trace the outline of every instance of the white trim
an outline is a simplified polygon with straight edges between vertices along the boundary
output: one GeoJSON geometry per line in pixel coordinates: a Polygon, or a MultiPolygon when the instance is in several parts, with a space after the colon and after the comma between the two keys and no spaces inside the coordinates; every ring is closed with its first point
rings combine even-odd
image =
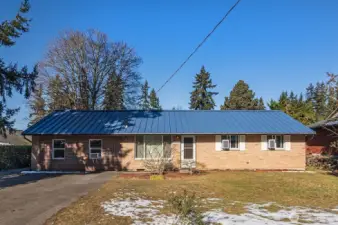
{"type": "MultiPolygon", "coordinates": [[[[147,159],[146,156],[146,149],[145,136],[161,136],[162,140],[162,148],[164,152],[164,147],[163,136],[170,136],[170,146],[172,147],[173,142],[172,141],[172,135],[165,135],[151,134],[147,134],[145,135],[134,135],[134,160],[143,160],[147,159]],[[143,138],[144,157],[142,158],[136,158],[137,147],[137,143],[136,142],[137,136],[142,136],[143,138]]],[[[167,159],[172,159],[172,153],[170,158],[167,159]]]]}
{"type": "MultiPolygon", "coordinates": [[[[102,157],[103,144],[103,140],[101,139],[89,139],[89,159],[101,159],[102,157]],[[91,156],[92,152],[91,154],[92,149],[95,150],[100,150],[101,152],[100,156],[101,155],[99,158],[92,158],[91,156]],[[91,141],[101,141],[101,148],[96,147],[92,148],[91,145],[91,141]]],[[[94,153],[92,154],[96,154],[98,153],[94,153]]]]}
{"type": "Polygon", "coordinates": [[[245,151],[246,145],[246,136],[244,135],[239,135],[239,147],[240,151],[245,151]]]}
{"type": "Polygon", "coordinates": [[[230,148],[227,150],[223,150],[222,148],[222,151],[238,151],[242,150],[240,148],[240,136],[242,135],[236,134],[224,134],[226,135],[221,135],[221,142],[222,140],[222,136],[229,136],[228,139],[230,142],[230,148]],[[236,148],[231,147],[231,136],[237,136],[238,147],[236,148]]]}
{"type": "Polygon", "coordinates": [[[65,160],[65,154],[66,144],[66,140],[64,139],[52,139],[52,159],[55,160],[65,160]],[[64,152],[64,157],[62,158],[55,158],[54,155],[54,150],[63,150],[64,152]],[[54,148],[54,141],[64,141],[64,146],[65,144],[64,148],[54,148]]]}
{"type": "Polygon", "coordinates": [[[270,134],[268,135],[263,135],[261,136],[266,136],[266,138],[265,142],[266,148],[265,150],[272,151],[284,151],[286,150],[285,141],[285,136],[287,135],[277,134],[270,134]],[[272,139],[276,140],[276,136],[281,136],[283,139],[283,143],[282,141],[283,146],[282,148],[278,147],[277,146],[277,142],[276,144],[276,148],[272,150],[271,150],[267,148],[268,144],[267,143],[268,141],[267,136],[272,136],[272,139]]]}
{"type": "Polygon", "coordinates": [[[267,151],[268,150],[267,145],[267,135],[261,135],[261,150],[263,151],[267,151]]]}
{"type": "Polygon", "coordinates": [[[291,135],[284,135],[284,147],[286,151],[290,151],[291,149],[291,135]]]}
{"type": "Polygon", "coordinates": [[[222,147],[221,140],[222,142],[221,136],[222,135],[215,135],[215,145],[216,151],[222,151],[222,147]]]}
{"type": "Polygon", "coordinates": [[[194,168],[196,167],[196,137],[193,135],[182,135],[181,138],[181,165],[180,165],[183,169],[182,163],[189,161],[193,163],[195,164],[191,166],[194,168]],[[193,138],[193,159],[184,159],[184,138],[193,138]]]}

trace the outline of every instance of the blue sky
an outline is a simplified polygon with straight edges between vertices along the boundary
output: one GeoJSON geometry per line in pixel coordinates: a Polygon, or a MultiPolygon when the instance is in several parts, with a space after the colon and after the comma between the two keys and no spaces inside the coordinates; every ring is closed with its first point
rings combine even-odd
{"type": "MultiPolygon", "coordinates": [[[[187,109],[194,76],[203,64],[209,72],[219,94],[216,98],[217,110],[236,82],[240,79],[245,80],[256,93],[267,101],[272,98],[277,98],[282,90],[303,92],[309,83],[326,79],[326,72],[338,72],[338,31],[337,27],[338,17],[338,0],[243,0],[198,52],[159,94],[162,106],[168,110],[177,105],[187,109]]],[[[182,1],[178,0],[110,1],[91,1],[71,0],[45,1],[31,0],[32,9],[29,15],[33,19],[30,32],[23,35],[12,48],[0,48],[0,55],[8,62],[15,62],[32,67],[35,63],[43,59],[49,44],[54,40],[61,31],[72,29],[76,30],[97,29],[107,34],[112,41],[126,41],[143,59],[140,71],[143,77],[148,80],[151,87],[158,88],[171,74],[221,18],[236,0],[203,1],[191,0],[182,1]]],[[[28,122],[28,113],[27,102],[18,94],[7,101],[10,107],[20,106],[21,110],[17,117],[16,128],[25,129],[28,122]]],[[[0,10],[0,21],[13,18],[20,4],[20,0],[10,0],[2,3],[0,10]]]]}

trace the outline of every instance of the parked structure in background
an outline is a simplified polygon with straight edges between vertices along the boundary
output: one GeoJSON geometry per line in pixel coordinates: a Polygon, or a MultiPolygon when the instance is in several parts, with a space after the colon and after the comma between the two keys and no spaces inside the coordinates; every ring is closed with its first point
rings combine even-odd
{"type": "Polygon", "coordinates": [[[314,135],[314,131],[280,111],[252,110],[163,110],[156,111],[140,110],[108,111],[82,110],[66,110],[53,112],[22,133],[26,135],[32,135],[32,158],[31,166],[33,170],[85,170],[89,171],[104,170],[144,170],[144,160],[150,159],[152,153],[162,152],[170,157],[172,168],[183,169],[188,166],[209,170],[242,170],[246,169],[255,170],[305,170],[305,141],[306,135],[314,135]]]}
{"type": "Polygon", "coordinates": [[[338,122],[338,118],[334,119],[332,119],[320,121],[308,126],[316,132],[316,135],[307,137],[307,153],[310,154],[321,154],[334,155],[338,155],[338,122]]]}

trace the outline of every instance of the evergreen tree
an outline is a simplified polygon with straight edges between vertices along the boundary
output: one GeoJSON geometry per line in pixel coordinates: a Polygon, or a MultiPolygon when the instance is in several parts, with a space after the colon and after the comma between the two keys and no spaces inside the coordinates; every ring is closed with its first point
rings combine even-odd
{"type": "Polygon", "coordinates": [[[327,95],[327,88],[324,82],[317,82],[316,86],[314,90],[314,106],[316,114],[316,119],[317,121],[324,120],[325,118],[326,113],[327,95]]]}
{"type": "Polygon", "coordinates": [[[261,96],[258,102],[257,109],[260,110],[264,110],[265,109],[265,105],[262,97],[261,96]]]}
{"type": "Polygon", "coordinates": [[[326,109],[326,113],[325,118],[332,116],[336,110],[338,105],[337,104],[337,100],[336,91],[334,87],[332,86],[331,85],[328,89],[327,104],[326,109]]]}
{"type": "Polygon", "coordinates": [[[142,85],[141,89],[141,93],[140,106],[142,110],[148,110],[150,109],[149,92],[149,86],[147,81],[147,79],[143,85],[142,85]]]}
{"type": "Polygon", "coordinates": [[[29,116],[30,120],[29,126],[33,125],[45,116],[47,112],[46,109],[46,104],[45,100],[43,96],[43,88],[42,84],[40,84],[38,89],[34,91],[34,93],[29,103],[30,108],[31,112],[29,116]]]}
{"type": "Polygon", "coordinates": [[[152,89],[150,93],[149,100],[150,98],[150,108],[156,110],[160,110],[162,109],[160,105],[159,98],[157,96],[155,89],[152,89]]]}
{"type": "Polygon", "coordinates": [[[230,97],[225,97],[225,100],[223,105],[221,105],[221,110],[231,110],[229,109],[246,110],[244,109],[250,110],[263,109],[265,108],[264,103],[262,98],[259,99],[259,100],[255,98],[255,93],[251,90],[249,89],[249,85],[244,82],[243,80],[239,80],[234,87],[230,93],[230,97]]]}
{"type": "MultiPolygon", "coordinates": [[[[35,82],[34,82],[37,75],[37,66],[35,66],[33,72],[29,73],[26,67],[19,69],[17,64],[11,64],[6,65],[3,59],[0,58],[0,104],[0,134],[6,137],[6,130],[9,130],[10,134],[13,130],[13,126],[15,121],[11,118],[19,111],[19,108],[15,109],[8,109],[6,103],[6,99],[12,97],[13,90],[21,94],[24,94],[25,98],[29,98],[32,91],[34,91],[35,82]]],[[[14,20],[6,20],[0,23],[0,47],[6,46],[9,47],[15,45],[15,39],[20,37],[21,35],[29,30],[29,24],[30,20],[23,16],[30,11],[30,5],[28,1],[29,0],[25,0],[21,5],[19,11],[16,16],[14,20]]]]}
{"type": "Polygon", "coordinates": [[[313,104],[314,98],[314,91],[315,93],[314,87],[312,83],[310,83],[308,87],[306,89],[306,99],[312,102],[313,104]]]}
{"type": "Polygon", "coordinates": [[[195,89],[191,92],[190,103],[189,102],[190,106],[189,108],[195,110],[209,110],[214,109],[215,105],[214,101],[213,96],[219,94],[216,92],[209,91],[212,89],[216,87],[216,85],[213,85],[210,77],[210,73],[206,71],[204,66],[202,66],[200,72],[200,73],[195,75],[195,80],[193,83],[193,89],[195,89]]]}
{"type": "Polygon", "coordinates": [[[304,100],[302,94],[299,95],[299,97],[292,92],[291,91],[289,95],[286,91],[283,91],[280,96],[278,101],[272,100],[268,103],[269,108],[272,110],[280,110],[284,112],[302,123],[307,125],[312,123],[315,122],[315,114],[311,101],[304,100]]]}
{"type": "Polygon", "coordinates": [[[48,105],[49,111],[59,110],[68,109],[74,109],[75,103],[74,101],[70,101],[69,99],[76,99],[75,95],[70,98],[65,96],[66,95],[70,94],[71,96],[71,93],[65,89],[62,78],[58,75],[54,76],[56,77],[50,79],[48,85],[47,91],[48,99],[48,105]]]}
{"type": "Polygon", "coordinates": [[[118,77],[115,73],[111,76],[110,76],[107,82],[103,103],[103,108],[106,110],[121,110],[125,108],[124,105],[124,86],[123,81],[119,75],[118,77]]]}

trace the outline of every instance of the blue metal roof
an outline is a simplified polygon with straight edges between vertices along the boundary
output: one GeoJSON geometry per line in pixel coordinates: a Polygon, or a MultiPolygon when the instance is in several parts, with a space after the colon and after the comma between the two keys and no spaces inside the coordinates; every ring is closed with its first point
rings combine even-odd
{"type": "Polygon", "coordinates": [[[65,110],[63,111],[56,111],[50,114],[23,132],[24,135],[66,134],[224,134],[228,133],[241,134],[314,134],[314,131],[284,113],[280,111],[264,110],[173,110],[151,111],[134,110],[116,111],[88,110],[83,111],[79,110],[65,110]]]}

